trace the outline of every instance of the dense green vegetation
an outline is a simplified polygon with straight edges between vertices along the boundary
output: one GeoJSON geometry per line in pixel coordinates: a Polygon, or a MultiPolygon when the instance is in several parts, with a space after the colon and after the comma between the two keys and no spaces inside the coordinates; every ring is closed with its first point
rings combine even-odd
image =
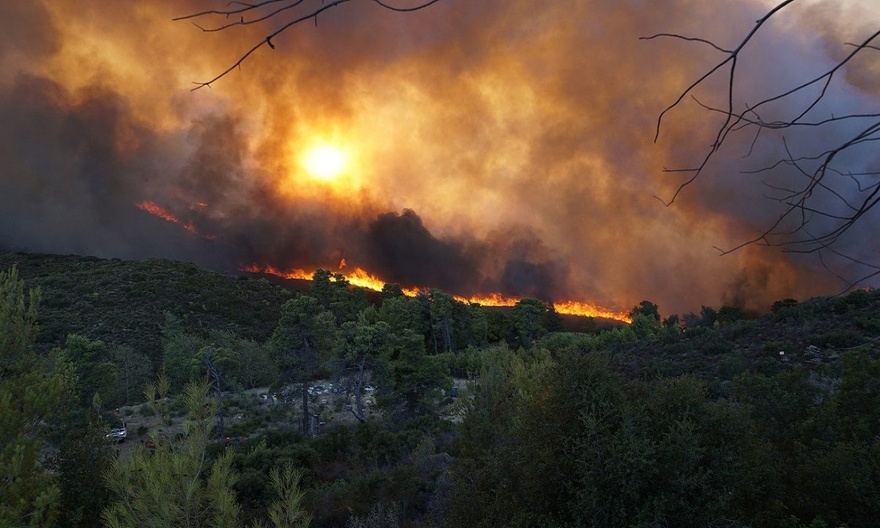
{"type": "Polygon", "coordinates": [[[780,300],[765,314],[752,314],[733,306],[703,307],[699,314],[661,315],[661,307],[646,300],[633,308],[633,324],[600,331],[584,319],[582,332],[563,331],[558,315],[537,299],[524,299],[506,313],[467,305],[436,289],[411,299],[393,284],[377,295],[351,287],[342,275],[321,271],[299,292],[260,279],[224,275],[169,261],[127,261],[1,253],[0,308],[2,444],[0,448],[0,525],[59,526],[248,526],[431,527],[490,526],[723,526],[742,527],[873,526],[880,515],[880,296],[873,290],[804,301],[780,300]],[[106,433],[117,422],[137,418],[144,424],[122,445],[109,444],[106,433]],[[332,383],[336,392],[312,390],[332,383]]]}

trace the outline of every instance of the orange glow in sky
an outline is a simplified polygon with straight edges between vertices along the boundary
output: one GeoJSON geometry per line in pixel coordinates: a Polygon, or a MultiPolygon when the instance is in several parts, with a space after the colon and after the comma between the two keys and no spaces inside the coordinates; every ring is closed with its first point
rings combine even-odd
{"type": "MultiPolygon", "coordinates": [[[[732,46],[766,9],[766,0],[630,2],[593,0],[536,3],[532,0],[443,0],[422,11],[394,14],[372,2],[350,2],[321,14],[319,22],[293,26],[211,87],[192,92],[193,82],[211,79],[266,36],[264,27],[255,24],[209,34],[174,17],[228,4],[203,0],[146,0],[131,2],[33,0],[6,3],[0,30],[0,211],[23,220],[0,229],[0,244],[52,252],[82,252],[126,258],[179,258],[227,268],[256,263],[266,269],[309,271],[346,257],[352,266],[344,272],[353,284],[387,281],[440,289],[452,295],[480,292],[489,303],[495,293],[506,300],[528,297],[579,300],[555,305],[558,311],[604,310],[616,318],[644,299],[657,303],[663,316],[729,303],[765,310],[776,300],[837,292],[840,281],[803,256],[755,246],[721,257],[715,247],[729,248],[754,235],[756,227],[778,215],[764,197],[769,173],[741,173],[744,156],[757,167],[772,165],[784,150],[779,145],[763,150],[731,141],[696,186],[667,208],[656,197],[668,198],[684,177],[662,169],[690,164],[711,144],[713,127],[705,109],[693,104],[669,115],[660,142],[653,141],[657,115],[718,58],[718,52],[696,43],[639,39],[660,32],[679,32],[732,46]],[[181,238],[151,228],[138,207],[183,226],[181,238]],[[211,233],[218,242],[207,249],[194,247],[189,233],[211,233]]],[[[834,25],[814,13],[840,5],[832,0],[793,3],[790,16],[770,26],[762,52],[738,63],[741,85],[755,92],[789,83],[816,58],[834,56],[845,42],[859,41],[870,19],[863,11],[836,10],[834,25]]],[[[880,90],[873,76],[849,72],[834,79],[844,85],[849,111],[877,112],[880,90]]],[[[877,245],[853,244],[858,259],[874,262],[877,245]]],[[[861,73],[880,69],[880,53],[860,58],[861,73]]],[[[694,94],[703,105],[725,104],[709,91],[694,94]]],[[[866,158],[859,170],[872,170],[880,161],[866,158]]],[[[847,267],[832,270],[846,277],[847,267]]]]}
{"type": "Polygon", "coordinates": [[[342,174],[346,167],[346,154],[339,148],[335,146],[327,144],[319,144],[309,148],[305,153],[301,163],[308,173],[317,179],[327,181],[332,180],[342,174]]]}

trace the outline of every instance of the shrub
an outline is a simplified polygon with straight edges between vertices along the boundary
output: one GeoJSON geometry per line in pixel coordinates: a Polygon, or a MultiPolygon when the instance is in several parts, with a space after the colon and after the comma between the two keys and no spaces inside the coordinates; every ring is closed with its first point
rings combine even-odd
{"type": "Polygon", "coordinates": [[[838,329],[825,334],[815,334],[810,336],[809,341],[810,344],[822,347],[851,348],[859,345],[865,342],[864,336],[858,331],[851,329],[838,329]]]}
{"type": "Polygon", "coordinates": [[[857,308],[869,306],[873,298],[872,292],[865,290],[855,290],[843,297],[838,298],[834,305],[834,312],[838,314],[843,314],[852,311],[857,308]]]}
{"type": "Polygon", "coordinates": [[[728,353],[733,350],[733,345],[717,331],[714,330],[707,333],[702,340],[701,339],[696,348],[706,355],[718,355],[728,353]]]}
{"type": "Polygon", "coordinates": [[[746,371],[748,364],[747,360],[743,357],[739,355],[733,355],[724,358],[718,362],[719,376],[725,380],[731,380],[740,374],[746,371]]]}
{"type": "Polygon", "coordinates": [[[762,348],[763,351],[769,354],[776,355],[780,352],[785,351],[781,342],[775,341],[769,341],[765,342],[762,348]]]}
{"type": "Polygon", "coordinates": [[[867,332],[875,334],[880,334],[880,317],[864,316],[856,318],[856,323],[859,328],[867,332]]]}

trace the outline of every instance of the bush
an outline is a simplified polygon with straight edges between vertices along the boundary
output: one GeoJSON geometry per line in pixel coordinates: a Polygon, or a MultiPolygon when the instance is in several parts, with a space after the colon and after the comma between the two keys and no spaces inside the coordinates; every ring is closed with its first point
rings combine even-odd
{"type": "Polygon", "coordinates": [[[864,316],[856,318],[856,323],[859,328],[867,332],[874,334],[880,334],[880,317],[864,316]]]}
{"type": "Polygon", "coordinates": [[[731,380],[740,374],[746,371],[749,362],[743,357],[739,355],[733,355],[723,358],[718,364],[719,376],[725,380],[731,380]]]}
{"type": "Polygon", "coordinates": [[[851,329],[838,329],[825,334],[815,334],[809,337],[809,343],[821,347],[851,348],[865,343],[865,337],[858,331],[851,329]]]}
{"type": "Polygon", "coordinates": [[[852,311],[858,308],[862,308],[870,305],[874,297],[873,292],[866,290],[855,290],[843,297],[838,298],[834,305],[834,312],[838,314],[844,314],[852,311]]]}
{"type": "Polygon", "coordinates": [[[706,334],[704,338],[697,344],[696,348],[706,355],[717,355],[729,353],[733,350],[733,345],[718,332],[713,330],[706,334]]]}
{"type": "Polygon", "coordinates": [[[777,355],[784,350],[782,343],[777,341],[769,341],[763,344],[762,350],[768,354],[777,355]]]}

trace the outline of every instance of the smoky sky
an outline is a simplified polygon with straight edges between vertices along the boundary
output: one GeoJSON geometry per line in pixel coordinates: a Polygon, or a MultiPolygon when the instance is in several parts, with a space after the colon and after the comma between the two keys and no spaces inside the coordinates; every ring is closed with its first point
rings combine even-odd
{"type": "MultiPolygon", "coordinates": [[[[663,169],[687,166],[704,155],[719,122],[704,107],[723,104],[724,78],[712,79],[664,120],[659,140],[653,141],[659,113],[720,56],[709,46],[671,39],[639,40],[654,33],[677,32],[732,46],[768,7],[761,0],[720,2],[583,0],[542,4],[524,0],[445,0],[415,13],[392,13],[371,2],[351,2],[327,11],[314,22],[291,28],[211,87],[191,92],[192,82],[212,78],[263,37],[269,25],[207,34],[173,17],[219,5],[206,0],[109,3],[92,0],[13,2],[0,26],[0,248],[138,259],[156,257],[186,260],[230,272],[252,263],[299,269],[360,267],[386,281],[468,295],[493,293],[590,302],[623,311],[648,298],[666,314],[726,303],[765,310],[776,299],[835,293],[861,270],[849,259],[830,261],[756,245],[722,256],[718,250],[738,245],[778,217],[780,202],[769,191],[797,184],[802,175],[788,167],[766,170],[782,157],[815,153],[859,124],[841,122],[837,129],[732,137],[698,181],[668,206],[664,204],[684,178],[663,169]],[[303,152],[317,142],[337,145],[349,154],[345,173],[334,181],[317,181],[300,166],[303,152]],[[155,204],[177,220],[169,221],[144,210],[143,203],[155,204]]],[[[765,31],[741,62],[737,87],[744,103],[822,71],[841,58],[846,42],[859,41],[876,29],[870,14],[854,4],[828,1],[796,4],[765,31]]],[[[844,69],[815,116],[878,112],[877,53],[844,69]]],[[[863,243],[876,228],[877,215],[868,215],[838,248],[863,262],[878,261],[876,245],[863,243]]],[[[880,169],[876,149],[864,148],[843,161],[854,174],[880,169]]],[[[788,111],[783,102],[767,109],[767,121],[788,111]]],[[[817,197],[833,209],[837,198],[830,192],[817,197]]]]}

